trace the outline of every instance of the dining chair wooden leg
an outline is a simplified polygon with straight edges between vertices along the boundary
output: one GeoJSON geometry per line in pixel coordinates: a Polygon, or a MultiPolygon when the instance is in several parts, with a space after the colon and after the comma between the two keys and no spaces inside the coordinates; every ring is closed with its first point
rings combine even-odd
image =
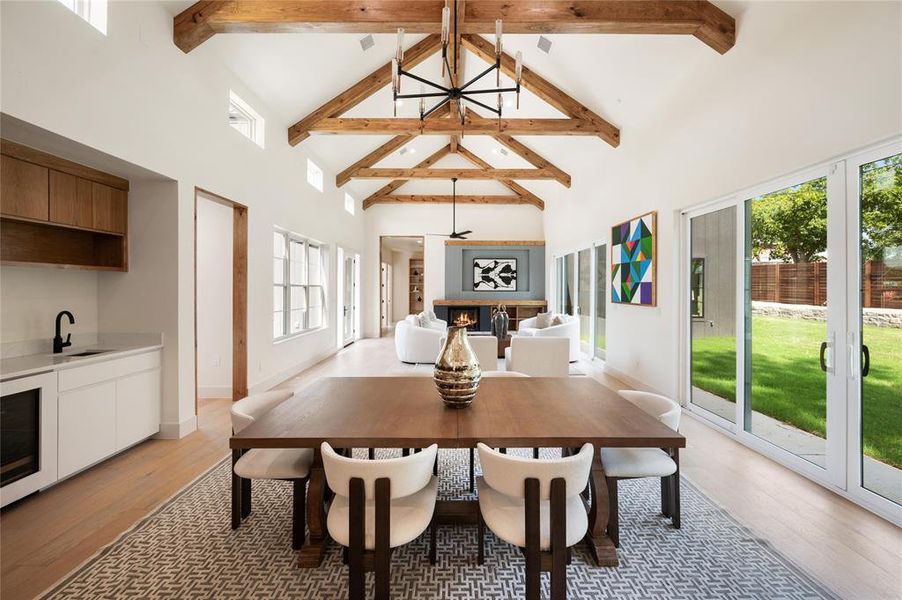
{"type": "Polygon", "coordinates": [[[391,558],[390,537],[391,526],[390,515],[391,502],[390,491],[390,479],[384,477],[375,480],[375,538],[374,559],[375,581],[375,600],[390,600],[390,579],[391,575],[390,562],[391,558]]]}
{"type": "Polygon", "coordinates": [[[469,448],[469,489],[470,493],[475,493],[475,448],[469,448]]]}
{"type": "Polygon", "coordinates": [[[556,478],[551,481],[550,498],[550,524],[551,546],[551,600],[565,600],[567,595],[567,577],[568,549],[566,545],[566,484],[564,478],[556,478]]]}
{"type": "Polygon", "coordinates": [[[409,455],[410,453],[410,449],[408,448],[403,448],[402,451],[402,457],[405,457],[409,455]]]}
{"type": "Polygon", "coordinates": [[[477,540],[478,544],[477,565],[483,565],[485,556],[485,525],[481,511],[481,509],[477,508],[477,540]]]}
{"type": "Polygon", "coordinates": [[[363,478],[351,478],[349,484],[349,537],[348,562],[349,584],[349,600],[364,600],[365,596],[364,548],[365,540],[365,490],[363,478]]]}
{"type": "Polygon", "coordinates": [[[674,527],[678,530],[681,526],[680,495],[680,479],[679,456],[679,450],[674,448],[673,459],[677,466],[677,471],[672,475],[673,480],[671,504],[672,508],[671,518],[674,527]]]}
{"type": "Polygon", "coordinates": [[[661,478],[661,512],[664,517],[669,517],[671,513],[671,503],[670,499],[671,495],[670,493],[671,481],[669,476],[661,478]]]}
{"type": "Polygon", "coordinates": [[[370,460],[374,460],[375,458],[375,449],[373,448],[369,448],[368,451],[368,457],[370,460]]]}
{"type": "Polygon", "coordinates": [[[499,452],[503,454],[507,454],[507,448],[499,448],[499,452]]]}
{"type": "Polygon", "coordinates": [[[431,565],[435,565],[437,562],[437,521],[434,513],[430,525],[430,539],[429,560],[431,565]]]}
{"type": "Polygon", "coordinates": [[[251,503],[252,481],[251,479],[242,479],[241,484],[242,484],[241,495],[241,516],[242,520],[248,517],[251,512],[251,503]]]}
{"type": "Polygon", "coordinates": [[[539,448],[533,448],[533,457],[534,459],[538,459],[539,457],[539,448]]]}
{"type": "Polygon", "coordinates": [[[302,546],[305,539],[306,491],[307,478],[293,480],[293,501],[292,524],[292,549],[299,550],[302,546]]]}
{"type": "Polygon", "coordinates": [[[241,482],[241,478],[236,475],[234,471],[234,467],[241,455],[241,450],[237,449],[232,449],[232,480],[231,503],[231,528],[236,530],[239,526],[241,521],[241,493],[242,487],[241,482]]]}
{"type": "Polygon", "coordinates": [[[618,482],[617,478],[611,477],[606,477],[606,481],[608,493],[609,513],[607,528],[607,533],[615,547],[619,549],[619,514],[618,491],[618,482]]]}
{"type": "Polygon", "coordinates": [[[535,478],[526,478],[525,483],[525,540],[526,544],[525,577],[525,600],[539,600],[541,591],[541,558],[540,535],[540,509],[539,480],[535,478]]]}

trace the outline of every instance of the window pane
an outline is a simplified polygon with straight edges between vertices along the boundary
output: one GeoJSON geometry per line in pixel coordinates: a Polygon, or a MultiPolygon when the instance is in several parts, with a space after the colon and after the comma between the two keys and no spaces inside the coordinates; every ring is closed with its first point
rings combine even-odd
{"type": "Polygon", "coordinates": [[[736,292],[737,282],[736,259],[736,207],[732,206],[692,218],[690,225],[690,246],[692,270],[690,274],[690,308],[692,312],[690,328],[691,360],[691,402],[731,422],[735,422],[736,408],[736,292]],[[705,284],[706,304],[703,316],[695,315],[696,306],[701,303],[701,291],[696,286],[696,266],[704,264],[712,272],[705,284]]]}
{"type": "Polygon", "coordinates": [[[324,290],[320,287],[310,287],[308,293],[310,305],[309,309],[308,326],[310,329],[321,327],[324,322],[324,290]]]}
{"type": "Polygon", "coordinates": [[[861,412],[862,486],[895,502],[902,504],[902,469],[902,361],[902,311],[902,153],[864,165],[860,167],[861,268],[861,333],[862,343],[861,412]]]}
{"type": "Polygon", "coordinates": [[[284,284],[284,271],[285,259],[275,258],[273,264],[273,284],[284,284]]]}
{"type": "MultiPolygon", "coordinates": [[[[748,431],[822,468],[826,468],[827,402],[827,374],[819,365],[819,347],[827,339],[827,179],[822,177],[749,200],[747,206],[746,258],[748,263],[746,299],[746,427],[748,431]]],[[[715,269],[709,254],[706,266],[706,323],[715,307],[714,290],[715,269]]]]}
{"type": "Polygon", "coordinates": [[[590,249],[579,250],[578,257],[578,305],[580,346],[580,350],[585,354],[591,354],[590,339],[590,330],[591,308],[590,304],[591,292],[590,282],[591,272],[591,253],[590,249]]]}
{"type": "Polygon", "coordinates": [[[290,333],[296,333],[300,332],[304,330],[304,323],[306,311],[304,310],[292,310],[290,313],[290,320],[289,325],[290,329],[290,333]]]}
{"type": "Polygon", "coordinates": [[[290,245],[290,283],[295,284],[302,284],[306,283],[306,268],[305,245],[302,241],[291,240],[290,245]]]}
{"type": "Polygon", "coordinates": [[[279,258],[284,258],[286,255],[286,238],[285,234],[278,232],[274,232],[273,243],[274,252],[273,256],[279,258]]]}
{"type": "Polygon", "coordinates": [[[284,312],[278,311],[273,313],[273,337],[277,338],[281,337],[285,335],[284,326],[284,312]]]}
{"type": "Polygon", "coordinates": [[[575,301],[574,293],[575,273],[575,262],[576,255],[571,253],[565,256],[564,261],[564,290],[563,288],[564,301],[563,312],[569,315],[574,315],[575,301]]]}
{"type": "Polygon", "coordinates": [[[604,356],[604,351],[606,347],[605,339],[606,327],[606,294],[607,286],[606,282],[607,270],[607,258],[606,245],[596,246],[596,271],[595,276],[596,280],[595,317],[595,355],[599,357],[604,356]]]}
{"type": "Polygon", "coordinates": [[[310,245],[308,252],[308,285],[323,285],[321,258],[321,250],[318,246],[310,245]]]}
{"type": "Polygon", "coordinates": [[[274,296],[273,311],[279,311],[284,310],[284,288],[281,286],[274,286],[274,296]]]}
{"type": "Polygon", "coordinates": [[[303,286],[292,286],[290,290],[290,307],[292,310],[299,309],[307,309],[306,291],[303,286]]]}

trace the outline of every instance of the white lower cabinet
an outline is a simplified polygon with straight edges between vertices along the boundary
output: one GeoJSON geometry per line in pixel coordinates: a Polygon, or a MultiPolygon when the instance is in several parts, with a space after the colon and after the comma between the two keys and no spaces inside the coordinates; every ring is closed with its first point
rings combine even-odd
{"type": "Polygon", "coordinates": [[[67,369],[59,372],[58,419],[58,478],[63,478],[110,456],[158,432],[160,421],[161,387],[160,351],[153,352],[67,369]]]}
{"type": "Polygon", "coordinates": [[[59,426],[58,437],[58,477],[63,478],[116,452],[116,393],[117,385],[115,380],[59,394],[58,417],[59,426]]]}

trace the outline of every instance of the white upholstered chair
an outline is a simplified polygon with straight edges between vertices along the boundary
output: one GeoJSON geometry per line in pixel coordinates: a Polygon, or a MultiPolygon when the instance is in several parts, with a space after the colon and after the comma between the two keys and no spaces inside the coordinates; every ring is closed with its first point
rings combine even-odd
{"type": "Polygon", "coordinates": [[[539,329],[536,326],[538,321],[538,317],[523,319],[519,324],[515,336],[544,337],[566,337],[569,341],[569,362],[573,362],[578,360],[580,355],[580,334],[579,319],[574,316],[564,314],[558,315],[563,321],[563,323],[539,329]]]}
{"type": "MultiPolygon", "coordinates": [[[[233,449],[232,498],[232,528],[237,529],[242,521],[251,513],[251,480],[256,479],[288,480],[293,482],[293,506],[292,547],[297,550],[302,546],[305,536],[305,501],[306,485],[313,456],[313,449],[293,449],[261,448],[242,451],[233,449]]],[[[289,390],[277,390],[249,396],[232,404],[230,412],[233,431],[239,433],[266,413],[292,396],[294,392],[289,390]]]]}
{"type": "Polygon", "coordinates": [[[500,539],[526,550],[525,596],[527,600],[539,600],[541,584],[542,554],[551,554],[551,599],[556,600],[566,598],[566,566],[569,561],[569,548],[582,540],[588,529],[587,513],[580,495],[587,485],[593,454],[592,444],[586,444],[574,455],[559,459],[539,460],[507,456],[479,442],[478,449],[484,475],[479,479],[479,533],[478,564],[484,563],[484,526],[488,526],[500,539]]]}
{"type": "Polygon", "coordinates": [[[410,315],[396,324],[394,336],[395,346],[398,359],[406,363],[427,363],[431,364],[435,362],[441,349],[441,341],[445,334],[445,330],[430,326],[421,325],[416,315],[410,315]]]}
{"type": "Polygon", "coordinates": [[[328,485],[335,494],[327,515],[327,528],[331,537],[347,549],[349,572],[349,599],[354,600],[366,598],[364,555],[372,552],[375,575],[375,598],[388,600],[390,593],[390,567],[391,549],[409,543],[431,527],[430,548],[430,562],[435,565],[436,545],[434,514],[437,497],[438,481],[433,472],[437,456],[436,443],[407,457],[377,460],[366,460],[349,458],[336,453],[329,444],[323,443],[321,447],[324,469],[328,485]]]}
{"type": "Polygon", "coordinates": [[[524,373],[534,377],[569,377],[569,339],[562,337],[535,337],[518,335],[512,337],[510,347],[505,350],[505,370],[524,373]]]}
{"type": "MultiPolygon", "coordinates": [[[[661,492],[662,514],[671,517],[674,528],[680,528],[679,469],[678,454],[655,448],[603,448],[600,452],[609,494],[610,514],[608,528],[608,533],[615,545],[619,547],[619,526],[617,482],[621,479],[656,477],[661,479],[661,492]]],[[[642,410],[658,419],[669,428],[678,431],[681,413],[679,404],[668,398],[657,394],[639,391],[619,390],[619,394],[642,410]]]]}
{"type": "Polygon", "coordinates": [[[498,340],[496,336],[473,335],[468,335],[467,338],[471,347],[476,355],[480,365],[480,368],[484,371],[495,371],[498,367],[498,340]]]}

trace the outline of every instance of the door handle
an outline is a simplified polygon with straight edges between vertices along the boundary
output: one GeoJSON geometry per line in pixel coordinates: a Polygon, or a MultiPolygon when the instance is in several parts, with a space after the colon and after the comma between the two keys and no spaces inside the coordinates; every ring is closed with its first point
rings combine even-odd
{"type": "Polygon", "coordinates": [[[861,348],[863,356],[863,364],[861,370],[861,376],[864,377],[868,376],[870,365],[870,360],[869,349],[867,345],[862,344],[861,348]]]}
{"type": "Polygon", "coordinates": [[[828,346],[828,342],[823,341],[820,346],[819,359],[821,371],[827,372],[828,370],[825,360],[825,356],[826,350],[828,346]]]}

